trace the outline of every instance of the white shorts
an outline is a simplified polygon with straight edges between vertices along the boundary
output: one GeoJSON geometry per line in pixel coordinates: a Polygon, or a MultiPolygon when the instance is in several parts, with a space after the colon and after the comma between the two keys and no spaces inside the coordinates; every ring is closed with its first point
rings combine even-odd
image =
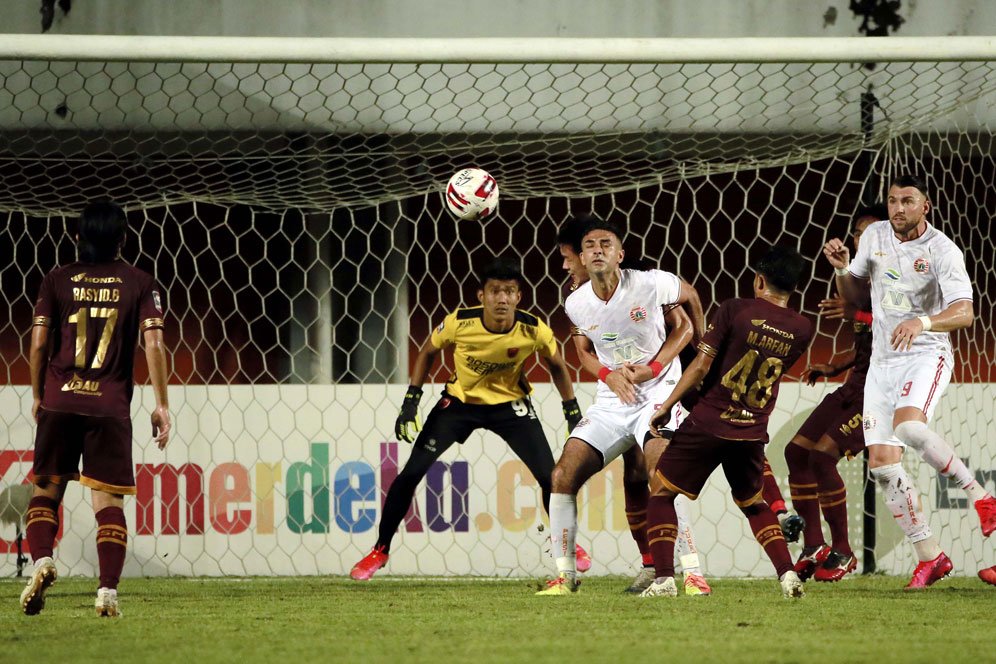
{"type": "MultiPolygon", "coordinates": [[[[671,392],[673,386],[662,383],[654,392],[649,399],[641,404],[631,405],[622,404],[617,401],[606,403],[596,403],[587,410],[578,425],[571,431],[570,436],[582,440],[601,453],[604,467],[635,444],[642,448],[649,431],[650,419],[671,392]]],[[[667,429],[673,432],[684,421],[686,413],[679,402],[672,410],[672,417],[667,429]]]]}
{"type": "Polygon", "coordinates": [[[868,370],[864,391],[863,422],[866,445],[880,445],[905,446],[894,434],[893,419],[896,410],[905,407],[914,407],[921,410],[929,422],[938,403],[951,378],[952,372],[952,360],[951,356],[920,354],[911,356],[908,362],[894,365],[877,365],[872,363],[868,370]]]}

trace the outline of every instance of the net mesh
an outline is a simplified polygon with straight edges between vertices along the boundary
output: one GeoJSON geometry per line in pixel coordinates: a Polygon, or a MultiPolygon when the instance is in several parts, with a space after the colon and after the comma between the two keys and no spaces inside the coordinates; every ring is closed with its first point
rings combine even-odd
{"type": "MultiPolygon", "coordinates": [[[[837,64],[270,64],[2,61],[0,100],[0,206],[8,222],[0,240],[0,284],[10,306],[0,327],[6,383],[0,413],[11,440],[0,456],[0,480],[11,485],[27,478],[32,439],[26,329],[41,278],[53,266],[74,260],[73,215],[93,197],[108,196],[128,207],[132,227],[124,257],[157,276],[166,293],[176,438],[165,456],[147,442],[152,395],[143,389],[135,401],[139,493],[126,512],[135,532],[126,574],[245,574],[344,573],[374,542],[384,492],[408,453],[393,437],[393,423],[417,348],[449,310],[476,302],[476,269],[496,253],[519,257],[530,285],[521,305],[548,320],[562,340],[569,336],[555,232],[569,216],[592,212],[627,226],[626,249],[679,274],[697,288],[708,311],[749,288],[748,259],[769,242],[789,242],[814,259],[814,277],[798,302],[815,319],[819,300],[831,293],[832,272],[819,255],[826,238],[844,235],[857,204],[881,199],[888,177],[911,169],[927,175],[934,189],[932,221],[963,247],[976,291],[976,323],[955,336],[957,370],[937,415],[938,428],[992,489],[993,456],[980,442],[992,438],[994,246],[992,228],[996,83],[992,62],[837,64]],[[440,190],[452,172],[469,164],[485,168],[497,178],[503,194],[498,216],[483,224],[457,222],[445,212],[440,190]]],[[[398,573],[540,575],[547,568],[539,491],[524,467],[494,435],[478,433],[434,466],[394,544],[390,570],[398,573]]],[[[717,476],[693,508],[697,539],[708,575],[769,574],[769,567],[717,476]]],[[[640,561],[623,515],[622,472],[617,462],[583,492],[580,541],[592,549],[600,572],[628,572],[640,561]]],[[[967,568],[990,563],[965,495],[908,458],[944,547],[967,568]]],[[[833,383],[809,388],[798,383],[802,362],[786,381],[772,422],[769,455],[777,475],[786,476],[780,450],[833,383]]],[[[75,573],[94,573],[93,521],[74,484],[69,493],[59,559],[75,573]]],[[[528,371],[555,456],[565,436],[559,398],[534,362],[528,371]]],[[[878,568],[904,573],[913,559],[891,517],[878,522],[878,568]]],[[[809,363],[848,349],[851,337],[836,322],[821,319],[809,363]]],[[[862,543],[862,470],[858,461],[841,465],[848,484],[853,546],[862,543]]],[[[577,374],[583,407],[592,400],[592,376],[577,374]]],[[[438,384],[421,404],[425,413],[440,392],[438,384]]],[[[0,532],[11,551],[14,526],[0,532]]],[[[579,365],[568,343],[568,363],[579,365]]]]}

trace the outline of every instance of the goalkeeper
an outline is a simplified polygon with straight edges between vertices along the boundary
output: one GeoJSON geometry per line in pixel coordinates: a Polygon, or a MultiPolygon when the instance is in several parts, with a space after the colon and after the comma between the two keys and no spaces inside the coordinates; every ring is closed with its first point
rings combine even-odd
{"type": "MultiPolygon", "coordinates": [[[[446,346],[454,346],[454,372],[414,442],[411,456],[389,489],[380,522],[378,538],[371,552],[353,567],[350,576],[356,580],[368,580],[387,563],[392,538],[410,506],[416,488],[436,460],[455,443],[463,443],[473,431],[482,428],[498,433],[525,464],[541,487],[544,506],[549,508],[554,458],[529,396],[532,391],[522,367],[535,351],[543,359],[562,400],[569,431],[582,418],[568,371],[551,328],[536,316],[516,309],[522,297],[523,279],[517,267],[499,260],[490,264],[480,276],[478,298],[482,306],[458,309],[448,314],[419,351],[396,425],[397,437],[410,443],[418,429],[418,406],[423,393],[421,389],[437,356],[446,346]]],[[[577,550],[579,558],[588,558],[584,550],[577,550]]]]}

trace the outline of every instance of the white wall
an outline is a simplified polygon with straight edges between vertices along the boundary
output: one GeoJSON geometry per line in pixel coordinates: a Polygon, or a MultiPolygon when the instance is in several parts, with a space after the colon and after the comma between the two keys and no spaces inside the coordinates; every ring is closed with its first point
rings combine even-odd
{"type": "MultiPolygon", "coordinates": [[[[64,18],[58,10],[52,33],[263,36],[480,37],[484,36],[553,37],[713,37],[754,36],[856,36],[860,21],[852,16],[846,0],[611,0],[418,0],[281,0],[171,0],[167,2],[133,2],[129,0],[76,0],[70,14],[64,18]]],[[[929,35],[992,35],[996,26],[996,3],[989,0],[905,0],[899,14],[907,20],[896,34],[908,36],[929,35]]],[[[35,33],[40,31],[39,0],[4,0],[0,3],[4,16],[0,33],[35,33]]]]}

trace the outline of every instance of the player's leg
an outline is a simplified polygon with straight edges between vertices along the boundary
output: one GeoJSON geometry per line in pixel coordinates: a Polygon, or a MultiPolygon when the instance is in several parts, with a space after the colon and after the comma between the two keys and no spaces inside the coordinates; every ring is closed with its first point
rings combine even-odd
{"type": "Polygon", "coordinates": [[[79,462],[82,451],[82,434],[77,422],[80,416],[39,409],[33,462],[34,488],[26,515],[25,533],[34,565],[26,586],[20,596],[21,609],[28,615],[35,615],[44,608],[46,591],[57,579],[57,571],[53,560],[55,539],[59,528],[59,510],[68,480],[79,479],[79,462]]]}
{"type": "Polygon", "coordinates": [[[713,448],[700,432],[690,425],[678,429],[671,441],[661,454],[651,479],[651,496],[648,507],[648,539],[655,566],[655,582],[643,592],[643,596],[677,596],[677,590],[674,580],[674,560],[679,531],[679,522],[675,501],[679,494],[694,501],[708,477],[718,464],[713,448]]]}
{"type": "Polygon", "coordinates": [[[403,467],[388,489],[378,527],[378,537],[372,550],[351,569],[350,575],[354,580],[363,581],[368,580],[387,563],[392,540],[400,524],[408,512],[417,487],[437,459],[456,442],[462,443],[478,425],[475,409],[451,397],[444,396],[434,406],[413,445],[411,454],[403,467]]]}
{"type": "Polygon", "coordinates": [[[907,588],[922,588],[930,585],[951,571],[951,560],[945,555],[930,528],[914,483],[901,464],[904,445],[894,434],[892,417],[895,409],[895,396],[902,385],[895,385],[889,368],[871,365],[865,383],[863,414],[866,444],[868,449],[869,471],[880,488],[887,506],[914,549],[920,561],[907,588]]]}
{"type": "MultiPolygon", "coordinates": [[[[649,497],[648,471],[643,450],[637,445],[632,445],[622,456],[624,466],[623,473],[625,511],[631,535],[638,548],[644,569],[652,569],[653,561],[647,542],[646,530],[647,520],[647,508],[649,497]]],[[[627,592],[642,592],[643,588],[637,589],[634,584],[627,592]]],[[[650,579],[646,584],[653,580],[652,574],[646,574],[650,579]]]]}
{"type": "Polygon", "coordinates": [[[548,583],[547,587],[537,595],[559,595],[568,594],[577,590],[577,569],[576,546],[577,522],[577,493],[586,481],[605,466],[606,462],[600,452],[590,444],[581,439],[572,437],[568,440],[552,474],[552,490],[549,512],[551,528],[551,551],[555,561],[557,577],[548,583]]]}
{"type": "Polygon", "coordinates": [[[730,485],[731,493],[735,502],[747,518],[754,536],[772,562],[786,597],[795,598],[803,596],[802,583],[794,570],[788,547],[777,518],[763,499],[764,441],[742,441],[732,445],[727,443],[719,452],[724,472],[730,485]]]}
{"type": "Polygon", "coordinates": [[[97,528],[96,539],[99,573],[99,582],[95,604],[96,615],[103,617],[116,617],[120,615],[117,593],[127,549],[127,523],[123,509],[124,495],[134,495],[136,491],[131,451],[132,431],[131,420],[126,418],[92,417],[87,419],[87,430],[84,438],[83,467],[79,483],[92,489],[92,502],[97,528]]]}
{"type": "MultiPolygon", "coordinates": [[[[544,508],[549,516],[553,469],[555,465],[553,455],[539,420],[529,399],[523,399],[512,404],[500,406],[490,407],[489,420],[487,428],[502,437],[516,455],[521,459],[540,486],[544,508]]],[[[579,545],[575,544],[575,551],[577,570],[585,573],[591,566],[591,559],[587,552],[579,545]]]]}
{"type": "Polygon", "coordinates": [[[896,436],[910,448],[915,449],[925,461],[964,490],[978,512],[984,536],[988,537],[996,528],[996,501],[976,479],[974,474],[958,456],[946,440],[928,427],[928,423],[951,377],[951,358],[940,357],[936,362],[927,363],[921,362],[911,363],[904,373],[893,421],[896,436]]]}
{"type": "Polygon", "coordinates": [[[775,514],[783,530],[783,534],[788,542],[797,542],[806,525],[805,520],[797,514],[790,513],[787,508],[776,478],[766,456],[764,462],[763,495],[765,501],[775,514]]]}
{"type": "MultiPolygon", "coordinates": [[[[675,544],[676,554],[685,578],[683,584],[687,595],[709,595],[712,591],[702,573],[700,560],[693,530],[690,509],[691,500],[684,494],[678,493],[673,500],[677,521],[677,538],[675,544]]],[[[662,438],[656,438],[646,434],[647,439],[644,443],[644,450],[648,471],[648,475],[655,472],[660,458],[674,434],[671,430],[662,438]]]]}

